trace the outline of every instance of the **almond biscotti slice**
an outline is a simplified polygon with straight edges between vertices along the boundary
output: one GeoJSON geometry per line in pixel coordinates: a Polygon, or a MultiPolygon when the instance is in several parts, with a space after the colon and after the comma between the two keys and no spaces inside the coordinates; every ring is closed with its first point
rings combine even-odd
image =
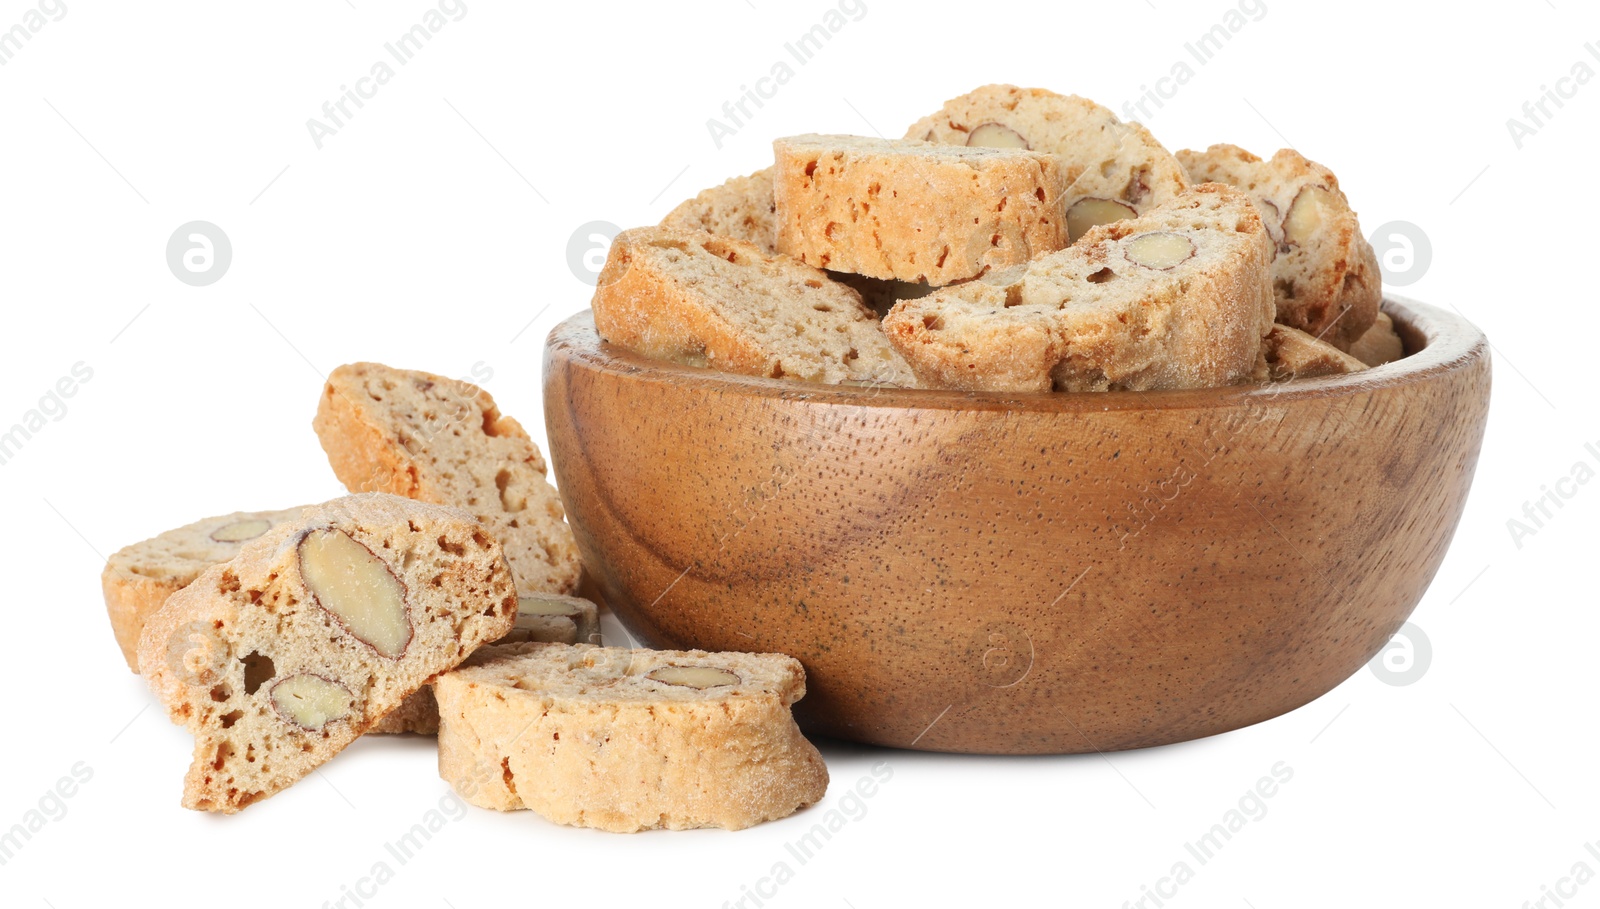
{"type": "Polygon", "coordinates": [[[1263,342],[1264,359],[1270,380],[1276,382],[1290,381],[1295,379],[1355,373],[1366,369],[1367,365],[1355,357],[1298,329],[1276,323],[1263,342]]]}
{"type": "Polygon", "coordinates": [[[120,549],[109,558],[102,574],[103,594],[115,639],[131,671],[138,672],[137,646],[144,624],[173,594],[187,586],[207,568],[235,557],[244,544],[265,534],[274,527],[297,518],[303,507],[277,511],[241,512],[205,519],[120,549]]]}
{"type": "Polygon", "coordinates": [[[387,492],[426,502],[462,508],[477,516],[501,543],[521,594],[575,591],[581,571],[580,558],[558,495],[546,478],[546,464],[536,444],[516,420],[501,414],[490,394],[473,384],[418,371],[397,369],[374,363],[358,363],[337,367],[327,379],[313,426],[339,480],[352,492],[387,492]]]}
{"type": "Polygon", "coordinates": [[[501,811],[529,808],[553,822],[617,832],[714,827],[736,830],[789,815],[822,799],[829,777],[819,752],[800,734],[789,708],[805,694],[804,672],[798,662],[783,655],[640,650],[537,644],[486,647],[459,669],[441,676],[435,685],[441,713],[439,772],[468,803],[501,811]]]}
{"type": "Polygon", "coordinates": [[[1055,156],[1020,149],[955,147],[912,140],[892,140],[832,135],[803,135],[775,141],[774,189],[778,250],[810,265],[877,278],[942,286],[1030,260],[1068,244],[1062,195],[1067,183],[1055,156]]]}
{"type": "Polygon", "coordinates": [[[1302,330],[1345,351],[1374,324],[1382,294],[1380,270],[1373,249],[1361,232],[1357,218],[1332,171],[1290,149],[1282,149],[1267,161],[1236,146],[1217,143],[1203,152],[1184,150],[1177,155],[1192,179],[1230,184],[1244,190],[1258,206],[1274,241],[1273,282],[1277,305],[1277,322],[1302,330]]]}
{"type": "Polygon", "coordinates": [[[186,726],[195,736],[194,758],[185,780],[183,805],[193,809],[231,813],[277,793],[327,761],[434,676],[457,665],[482,644],[507,634],[515,623],[517,596],[499,544],[470,513],[377,493],[347,497],[314,507],[245,546],[234,559],[213,567],[171,598],[145,626],[139,645],[140,670],[174,722],[186,726]]]}
{"type": "Polygon", "coordinates": [[[663,227],[703,231],[747,242],[770,254],[776,252],[776,231],[773,174],[773,168],[769,167],[747,176],[735,177],[718,186],[707,189],[673,209],[660,223],[663,227]]]}
{"type": "Polygon", "coordinates": [[[1255,207],[1241,192],[1218,184],[1203,184],[1140,217],[1093,228],[1075,245],[1030,264],[896,305],[883,322],[884,329],[925,386],[1006,392],[1140,390],[1220,386],[1251,378],[1259,359],[1262,337],[1272,328],[1273,302],[1269,276],[1270,242],[1255,207]]]}
{"type": "Polygon", "coordinates": [[[746,375],[796,379],[833,384],[911,385],[914,380],[907,366],[880,332],[876,318],[856,292],[830,280],[822,271],[781,255],[769,255],[748,243],[704,232],[658,227],[625,230],[614,239],[592,303],[596,327],[601,338],[645,356],[746,375]]]}
{"type": "MultiPolygon", "coordinates": [[[[581,643],[600,645],[601,638],[597,606],[588,600],[551,594],[519,596],[516,622],[512,631],[497,642],[501,644],[535,642],[570,644],[581,643]]],[[[369,734],[391,734],[410,733],[435,736],[439,728],[439,711],[431,683],[420,689],[369,729],[369,734]]]]}
{"type": "Polygon", "coordinates": [[[1178,161],[1139,123],[1122,121],[1108,109],[1084,98],[1002,84],[984,86],[947,102],[940,111],[911,125],[905,137],[963,146],[1024,148],[1057,156],[1068,184],[1063,201],[1070,240],[1074,242],[1091,227],[1143,214],[1175,197],[1189,187],[1191,181],[1178,161]]]}
{"type": "MultiPolygon", "coordinates": [[[[139,672],[137,650],[142,628],[171,595],[189,585],[206,570],[236,557],[246,543],[264,535],[274,527],[295,521],[305,508],[267,512],[242,512],[206,519],[120,550],[109,559],[102,581],[114,632],[132,671],[139,672]]],[[[598,642],[598,611],[593,603],[572,597],[538,593],[519,597],[517,624],[504,641],[598,642]]],[[[431,735],[437,732],[437,709],[430,689],[425,686],[388,714],[368,731],[376,733],[412,732],[431,735]]]]}
{"type": "Polygon", "coordinates": [[[1349,353],[1370,367],[1377,366],[1403,358],[1406,354],[1404,344],[1396,329],[1393,321],[1389,314],[1380,310],[1372,326],[1350,346],[1349,353]]]}

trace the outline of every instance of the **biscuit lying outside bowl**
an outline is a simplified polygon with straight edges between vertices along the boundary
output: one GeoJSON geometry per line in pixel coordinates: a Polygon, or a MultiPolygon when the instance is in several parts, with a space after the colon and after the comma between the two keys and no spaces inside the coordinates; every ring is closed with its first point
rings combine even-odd
{"type": "Polygon", "coordinates": [[[795,712],[809,733],[918,750],[1012,754],[1108,751],[1183,741],[1263,721],[1314,700],[1360,669],[1404,622],[1434,577],[1461,515],[1479,452],[1488,405],[1490,364],[1485,337],[1457,314],[1391,297],[1385,302],[1410,355],[1361,373],[1276,384],[1158,392],[1012,394],[834,386],[731,375],[644,359],[600,341],[586,312],[556,327],[547,343],[544,393],[553,467],[583,559],[610,605],[634,634],[653,647],[786,653],[803,662],[810,690],[795,712]]]}

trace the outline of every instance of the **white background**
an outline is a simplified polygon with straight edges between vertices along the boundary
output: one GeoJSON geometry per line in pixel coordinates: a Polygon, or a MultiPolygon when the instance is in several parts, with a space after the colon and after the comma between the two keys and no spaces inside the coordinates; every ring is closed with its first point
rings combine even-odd
{"type": "MultiPolygon", "coordinates": [[[[1597,82],[1585,85],[1517,148],[1505,122],[1580,61],[1600,69],[1583,42],[1600,38],[1600,14],[1573,0],[1444,6],[1390,1],[1311,5],[1272,0],[1206,65],[1183,48],[1224,18],[1227,2],[950,3],[873,1],[719,150],[705,125],[831,8],[827,1],[713,0],[704,3],[498,4],[475,0],[318,150],[305,124],[430,8],[424,3],[324,0],[238,7],[219,3],[67,3],[0,71],[0,429],[21,417],[78,362],[94,375],[0,472],[7,625],[0,639],[5,715],[0,830],[20,821],[75,764],[93,775],[0,871],[0,903],[65,909],[131,901],[279,907],[333,904],[384,858],[396,873],[366,905],[485,908],[586,898],[659,907],[728,905],[786,860],[795,872],[766,906],[873,907],[1031,903],[1125,906],[1186,859],[1195,871],[1168,905],[1270,907],[1381,905],[1521,906],[1558,886],[1600,906],[1600,882],[1560,884],[1581,862],[1600,873],[1600,798],[1594,780],[1597,482],[1579,486],[1551,521],[1517,545],[1506,523],[1600,448],[1593,378],[1597,82]],[[322,500],[340,494],[309,425],[324,372],[358,358],[461,376],[493,371],[483,384],[540,439],[541,343],[557,321],[586,307],[590,290],[568,266],[568,241],[582,223],[650,224],[694,190],[768,164],[772,138],[807,131],[894,135],[950,97],[994,80],[1080,93],[1119,109],[1182,59],[1195,73],[1146,123],[1172,148],[1230,141],[1265,154],[1286,143],[1335,168],[1368,229],[1402,220],[1430,239],[1431,263],[1413,265],[1403,294],[1458,309],[1486,331],[1495,348],[1494,406],[1475,488],[1448,559],[1412,619],[1431,643],[1432,663],[1414,685],[1392,686],[1365,668],[1327,696],[1283,718],[1205,741],[1110,756],[1001,759],[884,751],[823,743],[834,784],[820,809],[747,831],[611,835],[473,809],[400,867],[383,850],[446,796],[430,739],[363,739],[300,785],[235,817],[205,817],[177,805],[190,742],[124,667],[107,628],[98,586],[103,557],[121,546],[209,514],[322,500]],[[163,256],[175,227],[198,218],[222,226],[234,246],[230,270],[207,288],[179,283],[163,256]],[[881,760],[894,774],[825,848],[802,866],[785,849],[881,760]],[[1294,775],[1208,864],[1184,851],[1279,761],[1294,775]]],[[[30,3],[3,0],[0,30],[22,21],[30,3]]]]}

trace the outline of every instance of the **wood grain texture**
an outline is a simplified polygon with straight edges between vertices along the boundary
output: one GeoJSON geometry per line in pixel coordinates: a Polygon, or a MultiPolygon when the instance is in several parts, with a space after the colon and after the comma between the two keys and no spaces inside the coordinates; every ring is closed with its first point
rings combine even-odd
{"type": "Polygon", "coordinates": [[[1431,582],[1461,515],[1486,424],[1490,371],[1487,343],[1476,327],[1435,307],[1392,298],[1386,302],[1412,355],[1361,373],[1278,385],[1143,393],[1016,394],[840,387],[726,375],[642,359],[600,341],[586,312],[556,327],[546,347],[544,392],[553,467],[587,570],[628,629],[652,647],[786,652],[806,666],[808,693],[795,712],[810,733],[921,750],[1015,754],[1108,751],[1182,741],[1264,721],[1316,699],[1363,666],[1405,620],[1431,582]]]}

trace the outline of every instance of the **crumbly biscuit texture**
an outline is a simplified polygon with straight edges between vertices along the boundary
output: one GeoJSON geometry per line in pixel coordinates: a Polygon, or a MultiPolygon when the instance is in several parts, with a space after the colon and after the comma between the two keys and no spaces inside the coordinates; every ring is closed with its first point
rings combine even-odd
{"type": "Polygon", "coordinates": [[[1084,98],[1043,90],[1001,84],[984,86],[947,102],[942,109],[910,126],[905,137],[944,144],[1024,148],[1057,156],[1067,183],[1062,202],[1067,219],[1070,240],[1074,242],[1091,227],[1142,214],[1173,199],[1191,184],[1182,166],[1141,124],[1122,121],[1108,109],[1084,98]]]}
{"type": "Polygon", "coordinates": [[[1226,186],[1205,183],[1142,216],[1092,228],[1076,245],[1035,262],[897,305],[884,320],[884,329],[927,387],[1006,392],[1140,390],[1221,386],[1250,379],[1260,358],[1262,337],[1272,328],[1273,302],[1269,276],[1270,241],[1254,206],[1241,192],[1226,186]]]}
{"type": "Polygon", "coordinates": [[[634,650],[577,645],[517,644],[484,648],[460,669],[442,676],[435,685],[441,712],[440,773],[469,803],[499,810],[530,808],[553,822],[617,832],[708,827],[740,829],[788,815],[823,798],[828,772],[817,750],[798,732],[789,707],[804,695],[804,675],[799,663],[782,655],[634,650]]]}
{"type": "Polygon", "coordinates": [[[509,633],[516,620],[517,596],[499,544],[471,514],[379,493],[342,498],[311,509],[250,543],[232,560],[212,567],[172,597],[146,625],[139,644],[139,669],[172,719],[195,735],[193,762],[185,778],[183,805],[192,809],[233,813],[282,790],[324,763],[437,674],[457,666],[479,646],[509,633]]]}
{"type": "Polygon", "coordinates": [[[624,230],[613,242],[592,303],[596,328],[603,339],[645,356],[740,374],[838,384],[908,386],[914,381],[909,369],[880,332],[876,318],[856,292],[831,280],[824,272],[782,255],[770,255],[747,243],[705,232],[658,227],[624,230]]]}
{"type": "Polygon", "coordinates": [[[500,413],[491,395],[473,384],[418,371],[397,369],[374,363],[356,363],[339,367],[328,376],[313,425],[336,475],[351,492],[385,492],[430,503],[462,508],[478,517],[502,545],[521,593],[572,593],[576,588],[581,571],[580,557],[556,490],[546,479],[546,464],[537,446],[516,420],[500,413]]]}
{"type": "Polygon", "coordinates": [[[774,188],[778,250],[813,266],[881,279],[944,286],[1029,260],[1067,245],[1067,235],[1062,196],[1067,185],[1056,157],[1023,149],[952,146],[912,140],[890,140],[849,136],[805,135],[776,140],[774,188]]]}
{"type": "Polygon", "coordinates": [[[1290,149],[1282,149],[1266,161],[1236,146],[1218,143],[1203,151],[1182,150],[1177,156],[1193,179],[1231,184],[1245,191],[1258,207],[1275,243],[1272,270],[1278,322],[1304,331],[1345,351],[1375,323],[1382,295],[1381,275],[1374,251],[1362,233],[1357,218],[1332,171],[1290,149]]]}
{"type": "Polygon", "coordinates": [[[661,226],[689,230],[700,230],[750,243],[768,254],[776,252],[776,225],[772,167],[767,167],[748,176],[735,177],[720,185],[706,190],[677,206],[660,222],[661,226]]]}
{"type": "Polygon", "coordinates": [[[119,550],[108,559],[102,574],[103,594],[115,639],[131,671],[138,673],[137,646],[144,624],[173,594],[185,587],[208,568],[237,556],[243,546],[281,524],[294,520],[304,510],[304,506],[285,510],[240,512],[204,519],[119,550]]]}

